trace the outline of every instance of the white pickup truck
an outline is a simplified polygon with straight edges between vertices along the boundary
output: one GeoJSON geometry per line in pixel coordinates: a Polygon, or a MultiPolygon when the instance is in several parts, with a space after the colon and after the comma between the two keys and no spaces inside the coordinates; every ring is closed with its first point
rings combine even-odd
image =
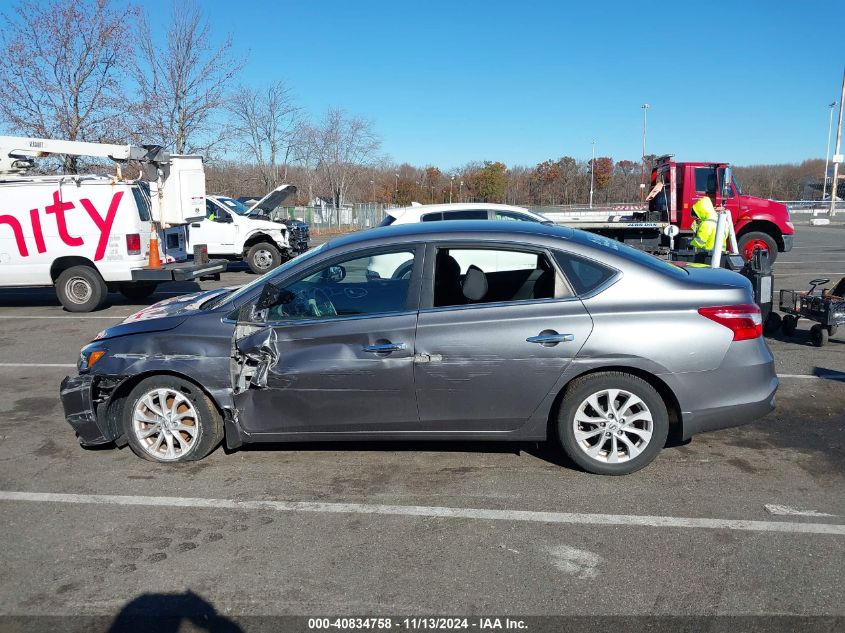
{"type": "Polygon", "coordinates": [[[290,241],[288,228],[282,223],[251,217],[249,212],[258,207],[271,209],[278,206],[296,191],[296,186],[282,185],[272,191],[254,205],[248,206],[232,198],[214,195],[206,195],[206,218],[191,222],[188,228],[189,247],[192,251],[194,243],[206,244],[210,256],[232,259],[243,259],[255,274],[266,273],[294,256],[290,241]]]}

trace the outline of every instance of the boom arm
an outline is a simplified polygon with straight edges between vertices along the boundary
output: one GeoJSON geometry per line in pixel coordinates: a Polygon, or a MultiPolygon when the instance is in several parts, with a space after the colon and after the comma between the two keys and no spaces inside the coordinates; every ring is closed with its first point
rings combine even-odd
{"type": "Polygon", "coordinates": [[[26,157],[41,157],[52,154],[66,154],[78,156],[90,156],[108,158],[116,162],[123,162],[133,160],[152,165],[157,169],[161,166],[170,162],[170,154],[159,145],[123,145],[22,137],[0,136],[0,174],[18,173],[31,167],[31,163],[26,157]]]}

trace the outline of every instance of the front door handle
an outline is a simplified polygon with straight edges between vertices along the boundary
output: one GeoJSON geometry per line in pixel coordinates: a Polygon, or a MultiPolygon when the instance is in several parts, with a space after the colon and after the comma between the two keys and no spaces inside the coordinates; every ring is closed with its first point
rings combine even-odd
{"type": "Polygon", "coordinates": [[[528,337],[525,342],[540,344],[545,347],[551,347],[563,342],[571,342],[575,338],[573,334],[560,334],[552,330],[545,330],[539,334],[540,335],[528,337]]]}
{"type": "Polygon", "coordinates": [[[385,342],[365,346],[362,351],[379,354],[387,354],[406,349],[406,343],[397,343],[385,342]]]}

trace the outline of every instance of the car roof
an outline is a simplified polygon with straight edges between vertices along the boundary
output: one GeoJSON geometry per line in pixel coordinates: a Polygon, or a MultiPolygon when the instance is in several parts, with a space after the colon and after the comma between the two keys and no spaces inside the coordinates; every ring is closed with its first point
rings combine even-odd
{"type": "Polygon", "coordinates": [[[392,225],[360,231],[334,239],[327,246],[334,248],[370,243],[397,244],[408,242],[450,240],[466,238],[501,239],[512,238],[516,235],[526,238],[530,236],[543,238],[572,239],[576,231],[567,227],[527,222],[474,220],[455,220],[449,221],[392,225]]]}
{"type": "Polygon", "coordinates": [[[524,207],[495,203],[442,203],[387,209],[386,212],[396,218],[415,217],[419,217],[426,213],[446,211],[475,210],[481,209],[488,210],[505,210],[519,212],[534,213],[524,207]]]}

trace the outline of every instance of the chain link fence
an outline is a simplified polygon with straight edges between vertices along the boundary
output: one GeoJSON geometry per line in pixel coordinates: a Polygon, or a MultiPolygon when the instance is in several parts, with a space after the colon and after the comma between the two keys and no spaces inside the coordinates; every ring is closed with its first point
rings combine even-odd
{"type": "Polygon", "coordinates": [[[273,219],[295,218],[305,222],[309,225],[311,234],[338,234],[366,229],[379,226],[386,214],[386,210],[394,206],[377,203],[356,203],[339,209],[328,207],[309,207],[305,206],[285,207],[278,210],[273,214],[273,219]]]}

